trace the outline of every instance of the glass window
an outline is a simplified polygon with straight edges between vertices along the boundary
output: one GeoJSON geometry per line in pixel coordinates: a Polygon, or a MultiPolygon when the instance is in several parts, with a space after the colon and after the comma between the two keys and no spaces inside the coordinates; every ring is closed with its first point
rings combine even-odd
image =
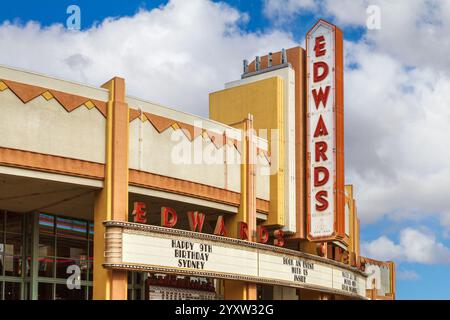
{"type": "Polygon", "coordinates": [[[54,268],[55,264],[54,259],[53,257],[40,257],[39,259],[38,257],[39,263],[39,268],[38,273],[39,277],[54,277],[54,268]]]}
{"type": "Polygon", "coordinates": [[[56,284],[56,291],[55,300],[85,300],[86,298],[86,286],[81,286],[78,290],[77,288],[69,289],[67,285],[65,284],[56,284]]]}
{"type": "Polygon", "coordinates": [[[93,264],[91,261],[88,265],[89,272],[88,281],[93,281],[93,264]]]}
{"type": "Polygon", "coordinates": [[[83,239],[87,239],[87,222],[78,220],[63,218],[57,217],[56,226],[56,231],[57,237],[65,237],[83,239]]]}
{"type": "Polygon", "coordinates": [[[38,286],[38,300],[53,300],[53,284],[43,283],[39,283],[38,286]]]}
{"type": "Polygon", "coordinates": [[[42,235],[46,235],[44,234],[50,235],[54,235],[54,231],[55,217],[51,215],[43,214],[39,214],[39,234],[42,235]]]}
{"type": "Polygon", "coordinates": [[[56,277],[59,278],[67,278],[73,275],[77,274],[80,276],[80,280],[87,280],[87,270],[88,266],[86,261],[75,260],[71,259],[62,259],[58,258],[57,260],[56,258],[56,277]],[[76,268],[70,269],[68,268],[72,266],[76,266],[76,268]]]}
{"type": "Polygon", "coordinates": [[[3,258],[5,276],[9,276],[20,277],[22,276],[22,260],[23,262],[22,256],[14,256],[4,255],[3,258]]]}
{"type": "Polygon", "coordinates": [[[54,256],[55,254],[55,237],[52,235],[40,235],[39,238],[39,255],[40,257],[49,256],[54,256]]]}
{"type": "Polygon", "coordinates": [[[30,277],[31,275],[31,262],[32,260],[30,256],[28,256],[27,258],[26,256],[25,262],[26,260],[25,264],[26,262],[25,269],[25,276],[30,277]]]}
{"type": "Polygon", "coordinates": [[[4,293],[4,300],[20,300],[21,296],[21,285],[20,283],[12,282],[5,282],[4,284],[5,288],[4,293]]]}
{"type": "Polygon", "coordinates": [[[88,243],[89,249],[89,260],[91,260],[92,262],[94,253],[93,241],[89,241],[89,245],[88,243]]]}
{"type": "Polygon", "coordinates": [[[23,243],[22,234],[18,234],[6,233],[5,236],[5,242],[4,253],[7,255],[22,255],[22,249],[23,243]]]}
{"type": "Polygon", "coordinates": [[[63,238],[57,237],[57,251],[56,255],[59,257],[63,257],[75,259],[79,260],[82,257],[86,257],[87,253],[87,240],[83,240],[72,238],[63,238]]]}
{"type": "Polygon", "coordinates": [[[7,212],[6,217],[5,232],[11,233],[22,234],[22,226],[23,216],[22,214],[7,212]]]}
{"type": "Polygon", "coordinates": [[[90,222],[89,225],[89,233],[88,238],[92,240],[94,239],[94,223],[90,222]]]}
{"type": "Polygon", "coordinates": [[[141,289],[136,289],[135,292],[135,300],[141,300],[141,289]]]}

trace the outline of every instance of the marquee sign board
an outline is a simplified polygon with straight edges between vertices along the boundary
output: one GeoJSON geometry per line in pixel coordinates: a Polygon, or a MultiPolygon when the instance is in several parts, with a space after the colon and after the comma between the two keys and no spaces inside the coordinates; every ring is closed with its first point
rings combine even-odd
{"type": "Polygon", "coordinates": [[[365,298],[366,291],[366,275],[354,268],[331,260],[284,248],[214,235],[148,225],[124,222],[111,221],[105,223],[106,229],[105,267],[110,268],[130,270],[140,270],[148,272],[156,272],[244,281],[317,290],[361,298],[365,298]]]}
{"type": "Polygon", "coordinates": [[[343,42],[342,31],[335,26],[320,19],[316,24],[307,34],[306,40],[307,54],[307,170],[307,188],[308,192],[307,211],[307,224],[308,240],[313,241],[340,241],[346,244],[345,223],[344,164],[344,139],[343,116],[343,42]]]}

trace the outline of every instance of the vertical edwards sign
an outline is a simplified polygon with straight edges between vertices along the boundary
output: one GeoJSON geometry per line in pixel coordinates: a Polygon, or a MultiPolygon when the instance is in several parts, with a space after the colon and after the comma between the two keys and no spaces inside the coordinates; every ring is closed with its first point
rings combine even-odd
{"type": "Polygon", "coordinates": [[[343,100],[343,38],[342,31],[335,26],[320,19],[307,34],[306,40],[307,54],[307,159],[307,188],[308,192],[307,211],[307,225],[308,239],[312,241],[332,241],[336,240],[346,243],[345,228],[344,155],[343,100]]]}

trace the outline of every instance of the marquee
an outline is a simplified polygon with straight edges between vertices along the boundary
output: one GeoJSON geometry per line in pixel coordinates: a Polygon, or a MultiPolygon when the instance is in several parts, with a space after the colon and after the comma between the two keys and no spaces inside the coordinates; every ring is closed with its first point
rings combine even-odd
{"type": "Polygon", "coordinates": [[[266,284],[312,289],[361,298],[365,298],[366,288],[366,275],[362,272],[345,264],[289,249],[236,239],[189,231],[127,222],[111,221],[105,223],[106,229],[105,268],[147,271],[245,281],[266,284]]]}

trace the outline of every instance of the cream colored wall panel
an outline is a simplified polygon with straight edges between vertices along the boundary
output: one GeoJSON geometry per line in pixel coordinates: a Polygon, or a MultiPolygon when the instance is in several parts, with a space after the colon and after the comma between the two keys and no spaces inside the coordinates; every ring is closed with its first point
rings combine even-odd
{"type": "Polygon", "coordinates": [[[256,176],[256,194],[257,198],[266,200],[270,201],[270,174],[269,176],[270,170],[270,166],[265,156],[257,155],[256,176]]]}
{"type": "MultiPolygon", "coordinates": [[[[105,89],[69,81],[47,76],[32,72],[20,70],[0,65],[0,79],[10,80],[27,84],[60,91],[101,101],[108,101],[109,92],[105,89]]],[[[105,79],[106,82],[109,79],[105,79]]]]}
{"type": "Polygon", "coordinates": [[[4,147],[72,158],[100,163],[105,163],[105,130],[106,120],[96,108],[90,110],[83,105],[69,113],[54,99],[48,101],[40,96],[24,104],[9,89],[0,92],[0,108],[2,116],[0,118],[0,146],[4,147]]]}
{"type": "MultiPolygon", "coordinates": [[[[148,121],[143,122],[137,119],[130,123],[130,168],[200,183],[240,193],[240,168],[241,156],[234,146],[228,145],[217,149],[208,137],[197,137],[194,141],[190,141],[182,134],[177,134],[170,128],[159,134],[148,121]],[[182,157],[173,155],[176,150],[180,150],[180,141],[191,144],[190,164],[183,161],[177,161],[182,157]],[[201,153],[195,152],[200,145],[201,153]]],[[[229,139],[241,140],[241,134],[240,130],[227,126],[221,123],[175,110],[153,103],[131,97],[125,97],[130,108],[137,109],[180,122],[216,132],[225,133],[229,139]]]]}
{"type": "Polygon", "coordinates": [[[144,112],[148,112],[153,114],[171,119],[192,125],[201,125],[203,129],[212,130],[217,130],[220,132],[227,130],[227,135],[232,138],[239,139],[240,141],[240,132],[239,130],[229,126],[227,126],[222,123],[187,113],[169,108],[164,106],[143,100],[132,97],[126,97],[125,101],[127,102],[130,108],[136,109],[140,109],[144,112]]]}
{"type": "Polygon", "coordinates": [[[241,188],[241,164],[240,166],[241,160],[241,155],[234,146],[226,145],[227,161],[226,166],[227,174],[226,189],[232,191],[236,192],[240,192],[241,188]]]}
{"type": "Polygon", "coordinates": [[[223,148],[217,150],[210,140],[203,139],[200,135],[192,143],[181,133],[170,128],[159,134],[154,127],[148,122],[133,121],[130,136],[130,168],[161,175],[204,184],[220,188],[225,188],[225,167],[223,163],[223,148]],[[203,160],[196,161],[194,153],[194,145],[196,144],[203,148],[203,152],[210,154],[214,163],[204,163],[203,160]]]}

